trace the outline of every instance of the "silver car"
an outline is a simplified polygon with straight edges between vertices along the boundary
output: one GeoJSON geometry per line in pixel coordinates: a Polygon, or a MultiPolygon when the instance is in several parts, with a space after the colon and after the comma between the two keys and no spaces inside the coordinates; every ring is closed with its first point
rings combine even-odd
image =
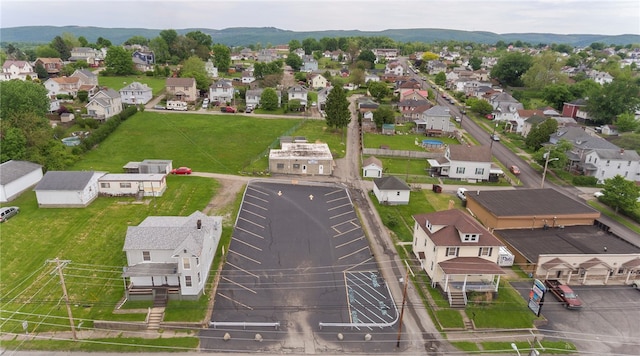
{"type": "Polygon", "coordinates": [[[15,215],[19,214],[19,208],[17,207],[4,207],[0,208],[0,223],[4,222],[15,215]]]}

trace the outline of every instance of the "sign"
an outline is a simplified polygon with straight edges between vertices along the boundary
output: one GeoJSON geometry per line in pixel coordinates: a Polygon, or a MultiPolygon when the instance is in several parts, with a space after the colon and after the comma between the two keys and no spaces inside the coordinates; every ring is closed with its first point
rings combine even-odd
{"type": "Polygon", "coordinates": [[[544,295],[547,289],[543,282],[537,279],[536,278],[529,294],[528,307],[533,311],[536,316],[540,316],[541,309],[543,302],[544,295]]]}

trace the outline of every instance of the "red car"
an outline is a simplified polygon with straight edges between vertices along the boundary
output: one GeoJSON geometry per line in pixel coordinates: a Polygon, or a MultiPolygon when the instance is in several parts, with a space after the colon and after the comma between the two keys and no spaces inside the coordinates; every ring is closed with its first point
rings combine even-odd
{"type": "Polygon", "coordinates": [[[184,175],[189,175],[193,172],[192,171],[189,167],[180,167],[171,170],[171,174],[184,175]]]}
{"type": "Polygon", "coordinates": [[[512,174],[513,173],[515,175],[519,175],[521,173],[519,168],[517,166],[513,165],[509,168],[512,174]]]}

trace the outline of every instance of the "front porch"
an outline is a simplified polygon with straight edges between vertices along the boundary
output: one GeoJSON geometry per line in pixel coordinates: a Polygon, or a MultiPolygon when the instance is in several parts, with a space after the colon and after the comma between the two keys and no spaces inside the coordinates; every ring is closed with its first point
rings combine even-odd
{"type": "Polygon", "coordinates": [[[467,292],[493,293],[497,293],[499,287],[501,275],[506,273],[494,262],[475,257],[460,257],[438,263],[442,277],[438,283],[440,287],[447,296],[449,302],[452,307],[460,307],[464,308],[468,302],[467,297],[467,292]]]}

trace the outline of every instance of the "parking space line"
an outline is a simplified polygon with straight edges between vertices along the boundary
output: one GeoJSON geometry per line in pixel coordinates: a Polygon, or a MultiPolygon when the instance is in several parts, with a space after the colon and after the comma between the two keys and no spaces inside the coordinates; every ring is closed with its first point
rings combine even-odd
{"type": "Polygon", "coordinates": [[[268,209],[259,205],[249,202],[245,200],[243,203],[243,206],[246,202],[246,204],[257,207],[258,208],[267,211],[265,210],[269,210],[268,209]]]}
{"type": "Polygon", "coordinates": [[[341,208],[347,206],[351,206],[351,204],[343,204],[335,207],[329,208],[328,207],[328,211],[331,211],[335,209],[341,208]]]}
{"type": "Polygon", "coordinates": [[[268,202],[268,200],[261,198],[258,197],[253,195],[247,194],[247,197],[251,197],[261,201],[264,202],[268,202]]]}
{"type": "Polygon", "coordinates": [[[325,201],[328,203],[329,204],[330,204],[337,201],[347,199],[347,198],[348,197],[345,196],[341,197],[325,201]]]}
{"type": "Polygon", "coordinates": [[[355,227],[357,228],[354,228],[347,230],[343,232],[338,231],[335,229],[333,229],[340,233],[337,233],[339,234],[333,236],[334,238],[339,237],[346,234],[354,231],[359,230],[359,227],[355,227]]]}
{"type": "Polygon", "coordinates": [[[251,258],[240,253],[230,249],[229,251],[228,249],[228,253],[233,253],[258,264],[261,264],[261,262],[257,260],[251,258]]]}
{"type": "Polygon", "coordinates": [[[230,279],[225,277],[221,277],[221,279],[225,280],[237,286],[242,288],[255,294],[257,294],[257,292],[236,282],[231,280],[230,279]]]}
{"type": "MultiPolygon", "coordinates": [[[[362,285],[368,285],[369,280],[370,281],[372,286],[373,286],[373,281],[371,280],[371,276],[364,276],[366,277],[364,281],[360,278],[355,275],[355,273],[352,273],[353,277],[359,279],[357,280],[362,282],[361,286],[362,285]]],[[[378,299],[366,290],[364,288],[360,288],[362,289],[373,298],[377,300],[375,301],[378,301],[378,299]]],[[[374,289],[373,289],[379,296],[384,297],[384,294],[381,293],[374,289]]],[[[364,275],[364,272],[357,272],[358,274],[363,275],[364,275]]]]}
{"type": "Polygon", "coordinates": [[[235,229],[240,230],[246,233],[257,237],[261,239],[263,239],[265,238],[261,236],[252,232],[242,228],[238,226],[235,227],[237,228],[235,229]]]}
{"type": "Polygon", "coordinates": [[[251,214],[255,216],[266,220],[266,217],[258,214],[249,210],[243,209],[242,212],[245,212],[251,214]]]}
{"type": "Polygon", "coordinates": [[[237,239],[235,240],[247,246],[259,251],[262,251],[262,249],[258,247],[252,245],[247,242],[243,241],[239,239],[237,239]]]}
{"type": "Polygon", "coordinates": [[[343,189],[339,189],[339,190],[332,191],[324,194],[326,196],[332,195],[337,193],[344,192],[344,190],[343,189]]]}
{"type": "Polygon", "coordinates": [[[238,220],[242,220],[247,222],[262,229],[265,227],[252,221],[241,216],[240,217],[239,215],[238,220]]]}
{"type": "Polygon", "coordinates": [[[336,218],[349,214],[353,213],[353,211],[351,210],[348,211],[334,216],[329,217],[329,219],[333,219],[336,218]]]}
{"type": "Polygon", "coordinates": [[[359,237],[346,242],[342,243],[341,244],[336,246],[336,248],[344,247],[345,246],[352,243],[362,240],[364,237],[364,235],[363,235],[359,237]]]}
{"type": "Polygon", "coordinates": [[[346,273],[343,272],[343,276],[345,288],[345,295],[347,303],[349,319],[351,324],[353,322],[352,318],[351,309],[351,305],[349,297],[349,289],[347,281],[346,273]]]}
{"type": "Polygon", "coordinates": [[[365,237],[364,236],[364,235],[358,238],[350,240],[350,241],[340,244],[335,247],[336,249],[360,240],[365,237]]]}
{"type": "Polygon", "coordinates": [[[346,269],[342,272],[346,272],[350,271],[350,270],[365,264],[373,260],[373,257],[370,257],[370,258],[361,262],[346,269]]]}
{"type": "Polygon", "coordinates": [[[240,267],[233,264],[229,262],[227,262],[225,263],[239,270],[256,278],[259,278],[259,276],[240,267]]]}
{"type": "Polygon", "coordinates": [[[253,187],[254,186],[249,185],[247,188],[247,190],[250,190],[257,193],[267,196],[269,196],[269,193],[264,192],[253,187]]]}
{"type": "Polygon", "coordinates": [[[360,252],[369,248],[370,247],[366,246],[349,254],[338,258],[340,260],[351,256],[360,252]]]}
{"type": "Polygon", "coordinates": [[[233,303],[237,304],[246,308],[250,310],[253,310],[253,308],[249,306],[239,302],[221,293],[218,293],[216,294],[232,302],[233,303]]]}

